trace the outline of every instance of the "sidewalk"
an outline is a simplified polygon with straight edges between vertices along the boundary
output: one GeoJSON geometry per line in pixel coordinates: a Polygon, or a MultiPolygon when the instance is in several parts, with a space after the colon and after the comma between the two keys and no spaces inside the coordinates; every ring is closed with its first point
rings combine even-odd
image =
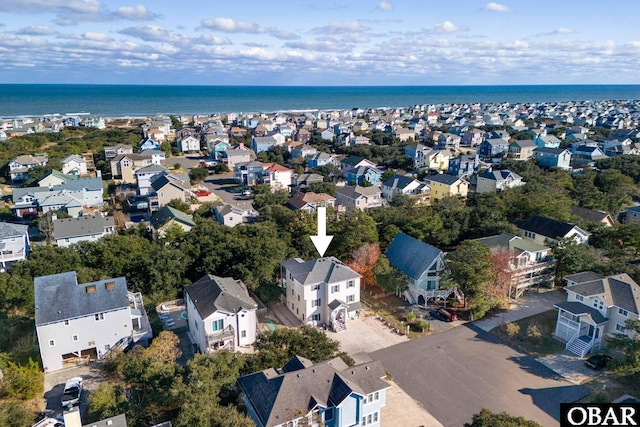
{"type": "Polygon", "coordinates": [[[534,315],[548,311],[553,309],[553,305],[566,300],[566,296],[562,288],[542,293],[531,293],[518,299],[517,301],[511,304],[511,308],[490,318],[474,322],[473,324],[479,328],[487,332],[504,323],[508,323],[523,319],[534,315]]]}

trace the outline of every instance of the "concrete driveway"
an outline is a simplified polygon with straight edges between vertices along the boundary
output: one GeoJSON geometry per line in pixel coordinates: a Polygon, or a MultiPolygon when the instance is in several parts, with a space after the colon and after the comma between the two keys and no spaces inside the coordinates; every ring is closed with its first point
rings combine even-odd
{"type": "MultiPolygon", "coordinates": [[[[360,319],[347,320],[347,330],[337,333],[329,330],[325,331],[328,337],[340,343],[340,349],[350,355],[355,360],[356,364],[363,363],[370,361],[369,353],[388,347],[393,344],[385,339],[360,319]]],[[[405,342],[408,339],[404,338],[405,342]]]]}
{"type": "Polygon", "coordinates": [[[375,360],[380,360],[395,382],[412,397],[416,400],[445,427],[458,427],[471,420],[472,416],[483,408],[496,412],[505,412],[537,421],[544,426],[558,426],[560,402],[574,402],[589,394],[586,390],[562,379],[547,367],[501,343],[496,337],[468,324],[374,352],[369,355],[375,360]]]}
{"type": "Polygon", "coordinates": [[[510,309],[489,318],[474,322],[475,326],[487,332],[496,327],[502,324],[516,321],[551,310],[555,304],[566,300],[566,295],[562,289],[558,289],[540,293],[529,292],[512,304],[510,309]]]}
{"type": "Polygon", "coordinates": [[[593,370],[587,367],[584,362],[585,359],[579,357],[565,350],[556,354],[546,356],[536,359],[536,360],[549,368],[567,380],[575,384],[580,384],[594,376],[598,375],[598,371],[593,370]]]}
{"type": "Polygon", "coordinates": [[[45,373],[44,388],[44,412],[51,417],[61,417],[64,409],[61,404],[61,400],[65,384],[68,379],[79,376],[83,378],[83,390],[81,395],[80,408],[80,412],[83,417],[86,413],[87,407],[87,399],[92,390],[94,390],[105,380],[99,370],[99,364],[94,362],[87,365],[55,371],[56,372],[45,373]]]}

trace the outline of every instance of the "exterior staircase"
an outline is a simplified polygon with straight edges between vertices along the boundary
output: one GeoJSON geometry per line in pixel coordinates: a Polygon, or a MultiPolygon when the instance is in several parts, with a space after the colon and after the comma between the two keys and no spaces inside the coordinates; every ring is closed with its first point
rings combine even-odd
{"type": "Polygon", "coordinates": [[[585,336],[580,336],[572,340],[567,344],[566,349],[570,352],[578,356],[583,357],[591,350],[592,344],[591,337],[585,336]]]}
{"type": "Polygon", "coordinates": [[[347,329],[346,326],[346,324],[344,320],[334,320],[333,323],[333,328],[335,332],[339,332],[344,331],[347,329]]]}

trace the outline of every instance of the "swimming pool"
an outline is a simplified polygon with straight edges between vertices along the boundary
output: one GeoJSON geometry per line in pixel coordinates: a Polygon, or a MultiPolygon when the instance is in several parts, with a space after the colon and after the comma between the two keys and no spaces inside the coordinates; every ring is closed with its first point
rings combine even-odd
{"type": "Polygon", "coordinates": [[[183,319],[188,320],[187,313],[188,312],[184,311],[182,313],[181,311],[181,316],[183,319]]]}
{"type": "Polygon", "coordinates": [[[265,323],[269,330],[271,331],[275,331],[276,329],[276,324],[269,320],[266,320],[265,323]]]}

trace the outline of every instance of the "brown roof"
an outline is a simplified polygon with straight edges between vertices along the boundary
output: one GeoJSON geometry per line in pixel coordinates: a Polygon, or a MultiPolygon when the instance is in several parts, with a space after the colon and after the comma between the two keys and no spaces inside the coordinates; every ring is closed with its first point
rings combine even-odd
{"type": "Polygon", "coordinates": [[[282,172],[291,171],[291,169],[289,169],[277,163],[263,163],[263,169],[270,172],[282,172]]]}
{"type": "Polygon", "coordinates": [[[290,205],[298,209],[300,209],[307,204],[312,203],[320,203],[324,202],[335,201],[335,197],[332,196],[326,193],[319,193],[309,192],[305,193],[301,192],[297,192],[289,201],[290,205]]]}

